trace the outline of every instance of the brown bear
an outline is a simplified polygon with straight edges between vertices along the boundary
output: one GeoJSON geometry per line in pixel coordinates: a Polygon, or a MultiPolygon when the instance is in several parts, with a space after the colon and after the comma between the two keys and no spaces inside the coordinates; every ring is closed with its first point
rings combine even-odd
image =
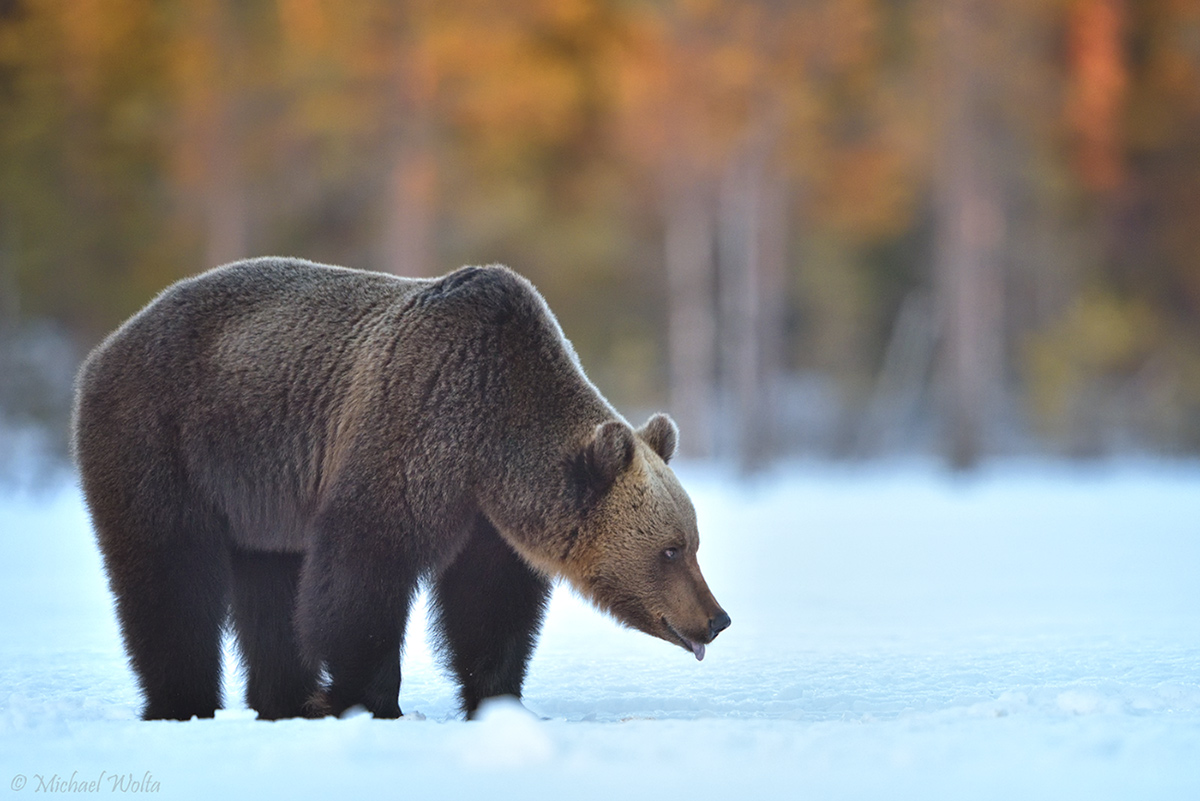
{"type": "Polygon", "coordinates": [[[378,717],[399,717],[400,654],[407,612],[420,582],[429,582],[438,645],[460,685],[461,702],[469,717],[485,697],[520,694],[553,579],[560,576],[622,623],[685,648],[697,657],[730,620],[707,588],[697,563],[698,535],[693,507],[667,463],[676,447],[676,426],[660,413],[635,432],[590,383],[545,302],[529,282],[503,266],[463,268],[438,279],[408,279],[290,259],[265,258],[234,263],[173,285],[101,343],[82,365],[77,382],[72,438],[84,492],[116,602],[125,645],[145,697],[145,719],[211,717],[220,704],[221,632],[230,618],[247,668],[247,702],[263,719],[335,714],[359,704],[378,717]]]}

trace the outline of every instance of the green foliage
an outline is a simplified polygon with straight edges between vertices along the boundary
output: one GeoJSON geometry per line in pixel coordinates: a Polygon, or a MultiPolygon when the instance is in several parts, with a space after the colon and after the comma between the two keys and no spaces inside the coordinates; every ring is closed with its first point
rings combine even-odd
{"type": "Polygon", "coordinates": [[[1067,312],[1046,329],[1029,335],[1025,352],[1030,402],[1036,419],[1045,434],[1071,451],[1086,453],[1103,450],[1111,444],[1102,439],[1117,432],[1139,431],[1148,445],[1169,453],[1193,452],[1200,442],[1200,353],[1196,340],[1143,298],[1119,296],[1109,291],[1094,288],[1083,291],[1067,312]]]}

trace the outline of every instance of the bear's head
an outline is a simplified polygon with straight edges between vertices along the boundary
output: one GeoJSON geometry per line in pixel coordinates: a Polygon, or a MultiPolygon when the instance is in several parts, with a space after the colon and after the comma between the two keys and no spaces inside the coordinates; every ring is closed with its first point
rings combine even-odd
{"type": "Polygon", "coordinates": [[[731,621],[712,595],[696,562],[699,543],[694,507],[667,463],[674,453],[678,436],[675,425],[666,415],[657,414],[636,432],[621,420],[611,420],[596,427],[577,458],[575,473],[583,498],[581,515],[561,570],[575,588],[622,623],[682,647],[702,659],[709,644],[731,621]]]}

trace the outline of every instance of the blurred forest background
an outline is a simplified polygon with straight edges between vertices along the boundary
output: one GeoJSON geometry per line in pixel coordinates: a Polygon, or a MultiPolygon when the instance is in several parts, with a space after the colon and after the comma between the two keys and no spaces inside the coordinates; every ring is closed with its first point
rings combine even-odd
{"type": "Polygon", "coordinates": [[[685,453],[757,468],[796,454],[849,460],[933,453],[964,469],[996,455],[1086,456],[1200,453],[1200,1],[1188,0],[486,0],[0,0],[0,450],[62,464],[72,373],[85,351],[171,281],[244,256],[282,254],[411,276],[437,275],[464,264],[504,262],[530,277],[545,295],[598,387],[632,418],[665,408],[679,421],[685,453]]]}

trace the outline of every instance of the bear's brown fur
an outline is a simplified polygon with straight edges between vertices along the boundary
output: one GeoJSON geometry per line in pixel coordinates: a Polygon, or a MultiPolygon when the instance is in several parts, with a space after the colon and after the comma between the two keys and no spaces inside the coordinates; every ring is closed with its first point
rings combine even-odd
{"type": "Polygon", "coordinates": [[[701,655],[729,620],[710,594],[697,565],[694,509],[666,463],[675,449],[675,426],[660,414],[635,433],[588,381],[552,314],[530,283],[504,267],[464,268],[439,279],[405,279],[288,259],[267,258],[235,263],[172,286],[103,342],[80,368],[74,419],[74,450],[131,660],[146,699],[144,718],[210,717],[220,703],[220,633],[230,614],[248,670],[247,703],[265,718],[338,713],[358,703],[380,717],[399,716],[399,654],[408,607],[420,580],[429,579],[437,634],[469,715],[485,697],[519,693],[554,576],[562,576],[622,622],[701,655]]]}

